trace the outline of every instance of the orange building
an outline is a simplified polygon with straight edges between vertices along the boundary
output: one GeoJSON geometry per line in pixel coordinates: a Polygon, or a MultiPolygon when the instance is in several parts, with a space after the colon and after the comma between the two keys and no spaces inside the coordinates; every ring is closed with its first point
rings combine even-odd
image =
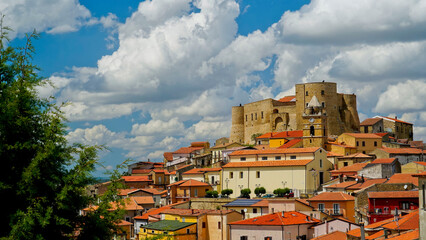
{"type": "Polygon", "coordinates": [[[316,210],[328,213],[328,214],[336,217],[341,216],[351,221],[355,221],[354,216],[354,206],[355,198],[347,194],[340,192],[324,192],[307,200],[313,208],[316,210]]]}
{"type": "Polygon", "coordinates": [[[190,198],[199,197],[203,197],[205,196],[207,191],[209,191],[213,190],[212,186],[206,183],[197,180],[191,179],[187,179],[189,180],[182,180],[171,184],[167,186],[168,196],[168,203],[170,204],[178,202],[185,201],[189,200],[190,198]]]}

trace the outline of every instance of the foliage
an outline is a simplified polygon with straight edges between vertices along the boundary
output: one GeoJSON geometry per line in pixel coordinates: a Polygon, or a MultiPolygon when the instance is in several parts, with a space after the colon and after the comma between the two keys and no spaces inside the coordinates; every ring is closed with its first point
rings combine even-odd
{"type": "Polygon", "coordinates": [[[262,133],[254,133],[256,134],[252,134],[251,139],[251,140],[256,141],[256,138],[262,135],[262,133]]]}
{"type": "Polygon", "coordinates": [[[223,195],[229,197],[229,194],[230,196],[233,192],[233,190],[231,189],[224,189],[221,191],[221,195],[223,195]]]}
{"type": "Polygon", "coordinates": [[[257,187],[254,191],[254,192],[257,197],[261,197],[261,195],[266,193],[266,189],[263,187],[257,187]]]}
{"type": "Polygon", "coordinates": [[[213,190],[211,191],[206,191],[206,197],[209,198],[217,198],[218,196],[218,192],[213,190]]]}
{"type": "Polygon", "coordinates": [[[290,193],[290,189],[288,188],[279,188],[277,189],[276,189],[272,192],[278,197],[285,197],[283,196],[287,194],[290,193]]]}
{"type": "Polygon", "coordinates": [[[2,164],[0,171],[0,193],[4,206],[0,220],[0,238],[7,239],[71,239],[78,232],[82,233],[76,238],[97,239],[106,239],[111,237],[115,228],[115,224],[123,217],[119,207],[114,211],[108,211],[111,201],[116,201],[113,196],[120,184],[118,180],[120,176],[114,172],[111,186],[107,194],[99,199],[100,204],[97,210],[85,216],[79,215],[79,210],[98,202],[98,199],[86,195],[86,186],[96,181],[92,174],[98,161],[97,152],[105,148],[99,146],[69,145],[65,137],[67,132],[63,114],[58,106],[53,102],[54,98],[42,99],[37,95],[37,88],[49,82],[43,80],[38,74],[39,68],[31,63],[35,51],[31,40],[39,38],[36,32],[26,35],[26,46],[15,48],[7,45],[7,33],[11,30],[3,25],[3,17],[0,21],[0,157],[2,164]]]}
{"type": "Polygon", "coordinates": [[[251,190],[248,188],[244,188],[246,189],[241,189],[241,197],[248,198],[250,198],[251,190]]]}

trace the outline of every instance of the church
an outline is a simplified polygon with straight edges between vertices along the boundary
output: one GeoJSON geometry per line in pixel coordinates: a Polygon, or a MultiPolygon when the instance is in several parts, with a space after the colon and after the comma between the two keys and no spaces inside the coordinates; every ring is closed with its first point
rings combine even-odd
{"type": "Polygon", "coordinates": [[[238,106],[232,107],[232,123],[230,137],[230,142],[236,142],[244,144],[253,144],[254,140],[253,136],[270,132],[277,132],[297,130],[303,130],[304,141],[303,143],[304,147],[315,146],[322,146],[326,141],[328,136],[337,136],[345,132],[355,132],[359,131],[360,124],[357,110],[356,95],[352,94],[337,93],[337,83],[323,81],[310,83],[296,84],[295,89],[297,93],[293,96],[287,96],[278,100],[270,99],[266,99],[238,106]]]}

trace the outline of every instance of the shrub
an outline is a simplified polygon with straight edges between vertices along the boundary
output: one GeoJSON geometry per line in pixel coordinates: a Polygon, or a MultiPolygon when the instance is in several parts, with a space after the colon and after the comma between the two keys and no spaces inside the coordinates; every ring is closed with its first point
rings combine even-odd
{"type": "Polygon", "coordinates": [[[246,189],[242,189],[241,192],[241,197],[248,198],[250,198],[251,190],[248,188],[244,188],[246,189]]]}
{"type": "Polygon", "coordinates": [[[285,189],[279,188],[277,189],[276,189],[272,192],[276,195],[278,196],[276,197],[284,197],[284,195],[290,193],[290,189],[288,188],[283,188],[285,189]]]}
{"type": "Polygon", "coordinates": [[[222,195],[229,197],[229,194],[230,196],[233,192],[233,190],[232,189],[223,189],[221,192],[222,195]]]}
{"type": "Polygon", "coordinates": [[[261,195],[266,193],[266,189],[263,187],[258,187],[254,190],[254,194],[255,193],[257,197],[261,197],[261,195]]]}
{"type": "Polygon", "coordinates": [[[217,198],[218,196],[218,192],[216,191],[206,191],[206,197],[209,198],[217,198]]]}

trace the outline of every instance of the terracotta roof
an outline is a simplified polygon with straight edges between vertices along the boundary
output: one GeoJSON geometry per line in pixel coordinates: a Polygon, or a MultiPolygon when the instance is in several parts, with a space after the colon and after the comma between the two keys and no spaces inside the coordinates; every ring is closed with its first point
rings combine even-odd
{"type": "Polygon", "coordinates": [[[299,138],[303,137],[303,130],[293,130],[295,131],[290,131],[278,132],[272,135],[274,136],[270,137],[273,139],[280,138],[299,138]]]}
{"type": "Polygon", "coordinates": [[[394,118],[387,117],[381,116],[377,116],[374,118],[383,118],[383,119],[392,121],[397,122],[403,123],[411,125],[414,125],[411,123],[407,122],[394,118]]]}
{"type": "Polygon", "coordinates": [[[290,148],[298,143],[302,141],[302,139],[291,139],[291,140],[282,145],[283,146],[277,147],[281,149],[282,148],[290,148]]]}
{"type": "Polygon", "coordinates": [[[357,181],[348,181],[340,183],[339,183],[324,187],[328,189],[331,188],[343,188],[343,189],[350,186],[357,184],[357,181]]]}
{"type": "Polygon", "coordinates": [[[384,236],[384,230],[381,230],[371,235],[365,237],[365,239],[374,239],[378,238],[382,236],[384,236]]]}
{"type": "Polygon", "coordinates": [[[187,187],[204,186],[210,186],[209,184],[202,182],[199,181],[194,179],[190,179],[188,180],[184,180],[186,181],[178,185],[181,187],[187,187]]]}
{"type": "Polygon", "coordinates": [[[122,180],[123,178],[125,182],[151,182],[153,181],[149,179],[149,176],[122,176],[122,180]]]}
{"type": "Polygon", "coordinates": [[[373,133],[383,138],[385,136],[389,134],[390,133],[373,133]]]}
{"type": "Polygon", "coordinates": [[[152,169],[132,169],[132,174],[148,174],[150,173],[152,169]]]}
{"type": "Polygon", "coordinates": [[[381,159],[376,159],[369,163],[372,164],[389,164],[393,163],[396,159],[397,158],[379,158],[381,159]]]}
{"type": "Polygon", "coordinates": [[[301,153],[313,153],[320,149],[319,147],[311,147],[309,148],[289,148],[275,149],[255,150],[242,150],[236,151],[228,155],[231,155],[229,156],[242,155],[247,155],[266,154],[282,154],[301,153]]]}
{"type": "Polygon", "coordinates": [[[421,149],[413,148],[394,148],[382,147],[380,149],[388,153],[393,154],[421,154],[422,152],[422,150],[421,149]]]}
{"type": "Polygon", "coordinates": [[[269,205],[269,201],[267,200],[262,200],[258,202],[253,204],[253,205],[250,206],[254,207],[268,207],[269,205]]]}
{"type": "Polygon", "coordinates": [[[327,153],[327,157],[340,157],[344,155],[339,154],[329,151],[327,153]]]}
{"type": "Polygon", "coordinates": [[[311,239],[313,240],[339,240],[346,239],[346,233],[339,231],[334,231],[334,232],[324,235],[314,238],[311,239]]]}
{"type": "Polygon", "coordinates": [[[395,234],[388,237],[388,240],[415,240],[419,239],[419,229],[414,229],[416,230],[407,231],[400,233],[395,234]]]}
{"type": "Polygon", "coordinates": [[[284,103],[291,102],[296,102],[296,96],[286,96],[278,100],[280,102],[286,102],[284,103]]]}
{"type": "Polygon", "coordinates": [[[184,174],[182,175],[193,174],[202,174],[206,172],[219,172],[223,169],[221,168],[195,168],[193,169],[192,169],[181,174],[184,174]]]}
{"type": "Polygon", "coordinates": [[[271,160],[269,161],[263,161],[243,162],[231,162],[223,166],[222,168],[227,168],[246,167],[276,167],[297,166],[304,166],[314,160],[271,160]]]}
{"type": "Polygon", "coordinates": [[[384,192],[368,192],[368,197],[371,198],[418,198],[419,194],[419,192],[417,191],[388,191],[384,192]]]}
{"type": "Polygon", "coordinates": [[[211,147],[211,149],[224,148],[226,148],[231,145],[236,144],[240,145],[241,147],[241,144],[234,142],[228,142],[230,143],[225,143],[221,144],[211,147]]]}
{"type": "Polygon", "coordinates": [[[342,143],[334,142],[328,142],[328,144],[341,147],[345,148],[356,149],[356,147],[350,146],[342,143]]]}
{"type": "Polygon", "coordinates": [[[419,211],[418,209],[406,215],[401,217],[397,222],[395,221],[393,221],[382,226],[384,228],[394,230],[409,230],[419,228],[419,211]]]}
{"type": "Polygon", "coordinates": [[[206,141],[200,141],[198,142],[191,142],[191,145],[189,146],[194,147],[200,147],[204,148],[205,145],[210,143],[206,141]]]}
{"type": "Polygon", "coordinates": [[[234,210],[212,210],[208,212],[207,211],[207,215],[219,215],[228,214],[233,212],[237,212],[234,210]]]}
{"type": "Polygon", "coordinates": [[[360,123],[360,126],[369,126],[373,125],[382,120],[381,118],[368,118],[366,119],[360,123]]]}
{"type": "Polygon", "coordinates": [[[413,163],[415,163],[421,165],[426,166],[426,162],[417,162],[419,161],[413,163]]]}
{"type": "Polygon", "coordinates": [[[354,201],[355,199],[356,198],[352,196],[341,192],[323,192],[307,200],[310,202],[313,201],[354,201]]]}
{"type": "Polygon", "coordinates": [[[399,183],[411,183],[415,185],[416,186],[418,186],[418,178],[414,177],[413,174],[408,173],[406,174],[401,173],[397,173],[393,175],[392,175],[388,181],[387,180],[386,184],[399,183]]]}
{"type": "Polygon", "coordinates": [[[203,149],[203,147],[183,147],[179,149],[172,153],[175,154],[188,154],[193,152],[199,150],[203,149]]]}
{"type": "Polygon", "coordinates": [[[120,220],[120,222],[116,225],[119,226],[128,226],[133,224],[130,222],[128,222],[124,220],[120,220]]]}
{"type": "Polygon", "coordinates": [[[346,166],[339,169],[330,171],[333,174],[339,173],[352,172],[356,172],[364,168],[368,163],[355,163],[349,166],[346,166]]]}
{"type": "Polygon", "coordinates": [[[343,133],[343,134],[357,138],[366,138],[381,139],[381,137],[373,133],[343,133]]]}
{"type": "Polygon", "coordinates": [[[382,183],[384,183],[388,180],[386,179],[370,179],[366,180],[362,183],[358,183],[354,185],[347,187],[346,190],[356,190],[363,189],[367,187],[371,186],[375,184],[382,183]]]}
{"type": "Polygon", "coordinates": [[[143,188],[145,189],[141,189],[139,190],[144,191],[150,193],[154,195],[159,195],[161,194],[163,190],[161,191],[157,190],[159,189],[151,188],[143,188]]]}
{"type": "Polygon", "coordinates": [[[171,152],[164,152],[163,156],[165,160],[169,161],[167,162],[173,161],[173,153],[171,152]]]}
{"type": "Polygon", "coordinates": [[[136,196],[132,197],[133,199],[136,203],[136,204],[140,205],[145,204],[153,204],[155,203],[152,196],[136,196]]]}
{"type": "Polygon", "coordinates": [[[312,218],[307,215],[294,211],[288,212],[279,212],[248,219],[234,222],[227,224],[232,225],[246,225],[269,226],[284,226],[288,225],[311,224],[315,224],[320,222],[319,220],[312,218]]]}
{"type": "Polygon", "coordinates": [[[353,154],[348,155],[344,156],[338,158],[340,159],[355,158],[370,158],[370,159],[374,157],[361,153],[355,153],[353,154]]]}
{"type": "Polygon", "coordinates": [[[167,209],[171,209],[173,206],[178,205],[183,203],[181,202],[177,202],[179,203],[176,203],[168,205],[158,208],[152,208],[147,211],[147,212],[140,216],[135,216],[134,219],[139,219],[146,220],[150,217],[149,216],[156,215],[160,214],[163,211],[167,209]]]}
{"type": "Polygon", "coordinates": [[[426,171],[423,172],[415,174],[412,174],[412,176],[417,177],[426,177],[426,171]]]}
{"type": "Polygon", "coordinates": [[[136,189],[132,188],[134,189],[118,189],[118,196],[126,196],[131,193],[135,192],[140,191],[140,189],[136,189]]]}
{"type": "Polygon", "coordinates": [[[172,209],[166,209],[161,212],[161,213],[166,214],[170,214],[182,216],[197,216],[205,214],[213,210],[201,209],[176,209],[170,208],[172,209]]]}

